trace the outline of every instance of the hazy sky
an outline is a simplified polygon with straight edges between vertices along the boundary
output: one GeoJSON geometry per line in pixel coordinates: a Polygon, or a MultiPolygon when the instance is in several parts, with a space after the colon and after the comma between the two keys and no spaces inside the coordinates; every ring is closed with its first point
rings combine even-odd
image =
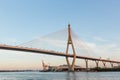
{"type": "MultiPolygon", "coordinates": [[[[62,29],[66,27],[67,28],[68,23],[70,23],[72,28],[77,35],[97,52],[99,52],[97,54],[106,58],[110,57],[111,59],[115,60],[119,60],[120,54],[120,24],[120,0],[0,0],[0,43],[3,43],[13,45],[18,45],[36,38],[42,36],[46,35],[52,32],[62,29]]],[[[61,64],[65,63],[65,59],[61,57],[55,57],[30,53],[20,52],[8,51],[0,50],[0,69],[39,69],[41,66],[41,60],[44,59],[47,64],[54,65],[61,64]]],[[[81,62],[83,61],[79,62],[77,63],[83,63],[81,62]]]]}

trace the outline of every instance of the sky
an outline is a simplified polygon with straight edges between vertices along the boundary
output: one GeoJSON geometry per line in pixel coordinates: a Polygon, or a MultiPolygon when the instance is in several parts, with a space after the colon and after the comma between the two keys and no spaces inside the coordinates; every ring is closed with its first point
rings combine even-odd
{"type": "MultiPolygon", "coordinates": [[[[66,28],[69,22],[71,25],[72,30],[76,33],[78,37],[84,41],[84,42],[98,53],[96,54],[106,58],[111,57],[109,58],[115,60],[119,60],[120,54],[120,24],[120,1],[118,0],[67,0],[0,0],[0,44],[18,45],[29,41],[34,39],[51,33],[66,28]]],[[[2,64],[2,66],[0,66],[0,69],[40,69],[41,67],[41,60],[44,59],[47,65],[48,64],[53,65],[66,64],[65,59],[60,57],[50,56],[31,53],[20,52],[12,51],[0,50],[0,64],[2,64]]]]}

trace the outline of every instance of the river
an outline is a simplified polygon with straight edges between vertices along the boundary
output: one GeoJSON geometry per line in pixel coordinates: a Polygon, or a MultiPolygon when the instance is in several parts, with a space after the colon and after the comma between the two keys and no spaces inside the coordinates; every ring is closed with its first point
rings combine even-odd
{"type": "Polygon", "coordinates": [[[0,80],[120,80],[120,72],[87,72],[89,73],[85,72],[73,72],[75,73],[69,72],[70,73],[66,72],[0,72],[0,80]]]}

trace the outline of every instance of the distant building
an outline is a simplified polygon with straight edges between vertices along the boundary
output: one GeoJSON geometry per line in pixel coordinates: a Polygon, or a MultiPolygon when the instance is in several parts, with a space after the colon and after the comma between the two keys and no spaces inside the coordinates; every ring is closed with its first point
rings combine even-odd
{"type": "Polygon", "coordinates": [[[114,68],[120,68],[120,66],[114,66],[114,68]]]}
{"type": "MultiPolygon", "coordinates": [[[[48,67],[48,71],[68,71],[68,66],[66,65],[60,65],[58,66],[50,66],[48,67]]],[[[80,67],[81,66],[76,66],[75,64],[75,71],[80,71],[85,69],[80,67]]]]}
{"type": "MultiPolygon", "coordinates": [[[[47,71],[51,71],[55,72],[54,71],[56,72],[59,71],[57,72],[62,71],[68,71],[68,65],[64,64],[64,65],[55,66],[51,66],[44,63],[44,61],[42,61],[43,70],[41,71],[45,72],[47,71]]],[[[75,71],[85,71],[86,69],[87,68],[83,68],[79,66],[75,65],[75,71]]]]}

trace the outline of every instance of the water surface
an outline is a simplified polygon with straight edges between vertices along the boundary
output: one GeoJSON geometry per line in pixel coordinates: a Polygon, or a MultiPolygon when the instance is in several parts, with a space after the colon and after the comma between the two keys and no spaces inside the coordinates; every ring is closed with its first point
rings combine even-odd
{"type": "Polygon", "coordinates": [[[69,72],[70,73],[66,72],[0,72],[0,80],[120,80],[120,72],[87,72],[89,73],[85,72],[73,72],[75,73],[69,72]]]}

